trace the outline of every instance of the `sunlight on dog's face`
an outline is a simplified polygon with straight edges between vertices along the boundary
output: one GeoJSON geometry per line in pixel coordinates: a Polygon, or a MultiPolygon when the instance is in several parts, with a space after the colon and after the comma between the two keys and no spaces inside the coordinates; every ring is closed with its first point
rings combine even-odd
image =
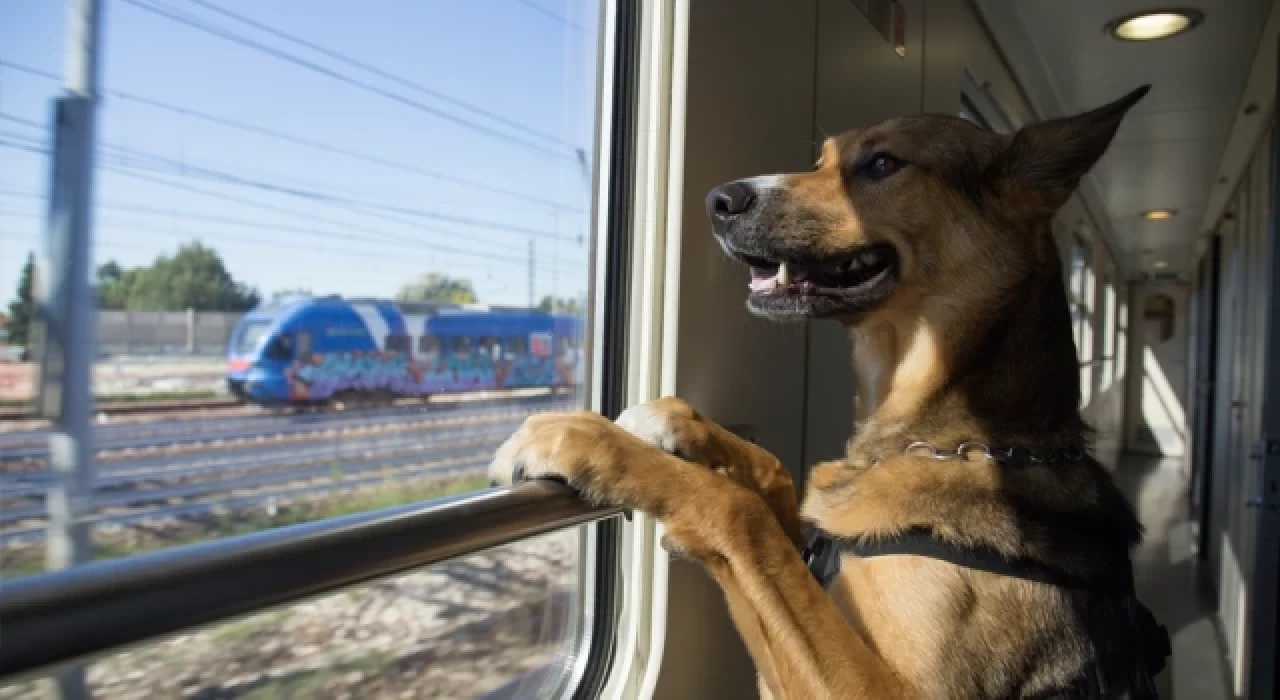
{"type": "Polygon", "coordinates": [[[895,119],[826,140],[814,171],[743,179],[713,189],[707,200],[716,238],[728,254],[752,267],[748,306],[754,313],[771,318],[833,317],[853,320],[895,298],[918,297],[937,285],[939,273],[947,277],[968,264],[1000,264],[998,251],[1009,246],[997,230],[981,224],[981,180],[984,170],[1008,143],[1008,139],[959,118],[926,116],[895,119]]]}
{"type": "Polygon", "coordinates": [[[811,172],[743,179],[713,188],[706,201],[714,233],[728,255],[752,267],[748,307],[758,315],[780,320],[817,317],[857,323],[881,308],[911,315],[933,300],[954,309],[963,304],[988,304],[1032,273],[1061,275],[1046,224],[1108,147],[1124,115],[1151,89],[1147,84],[1109,104],[1084,113],[1025,126],[1014,136],[999,135],[958,117],[932,115],[892,119],[865,129],[852,130],[824,142],[821,158],[811,172]]]}

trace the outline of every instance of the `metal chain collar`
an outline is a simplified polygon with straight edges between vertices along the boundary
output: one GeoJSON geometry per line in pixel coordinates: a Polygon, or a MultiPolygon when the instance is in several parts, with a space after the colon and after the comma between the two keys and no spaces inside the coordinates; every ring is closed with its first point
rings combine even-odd
{"type": "Polygon", "coordinates": [[[941,450],[929,443],[921,441],[915,441],[906,446],[903,453],[908,456],[923,456],[940,461],[970,461],[993,460],[1001,464],[1019,465],[1028,465],[1053,464],[1078,461],[1084,458],[1085,454],[1083,450],[1076,446],[1061,448],[1047,455],[1037,454],[1023,447],[994,448],[984,442],[968,441],[960,444],[954,450],[948,451],[941,450]],[[977,458],[972,457],[976,452],[977,458]]]}

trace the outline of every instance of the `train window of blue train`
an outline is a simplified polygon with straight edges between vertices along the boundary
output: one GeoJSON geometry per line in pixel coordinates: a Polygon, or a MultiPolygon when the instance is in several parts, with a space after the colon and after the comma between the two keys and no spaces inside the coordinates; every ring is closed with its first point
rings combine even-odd
{"type": "Polygon", "coordinates": [[[388,352],[403,353],[411,353],[411,340],[409,336],[401,334],[393,334],[387,336],[385,342],[385,348],[388,352]]]}
{"type": "Polygon", "coordinates": [[[465,336],[454,336],[449,338],[451,352],[456,355],[469,356],[472,345],[472,338],[465,336]]]}
{"type": "Polygon", "coordinates": [[[294,359],[294,347],[292,335],[286,332],[283,332],[273,337],[269,343],[265,355],[267,360],[279,362],[288,361],[294,359]]]}
{"type": "MultiPolygon", "coordinates": [[[[617,272],[590,269],[618,218],[599,208],[616,176],[596,164],[628,162],[600,152],[613,148],[611,104],[629,104],[608,87],[620,78],[603,28],[640,34],[636,24],[606,21],[616,3],[553,0],[476,2],[240,3],[223,0],[104,0],[94,138],[91,267],[96,350],[93,371],[92,459],[78,466],[70,513],[46,507],[53,478],[49,425],[28,413],[0,428],[0,576],[46,574],[55,542],[75,542],[74,554],[52,568],[116,558],[410,503],[430,503],[490,487],[485,471],[495,449],[531,414],[589,408],[588,358],[559,349],[585,347],[588,306],[617,272]]],[[[446,697],[473,697],[536,672],[557,683],[585,656],[585,622],[599,619],[593,560],[606,528],[584,525],[328,598],[190,634],[93,665],[82,679],[92,695],[396,697],[413,690],[446,697]]],[[[28,304],[28,254],[42,250],[54,135],[51,101],[62,94],[64,46],[75,44],[64,3],[27,0],[0,27],[3,93],[4,228],[0,235],[0,303],[28,304]]],[[[35,388],[28,383],[0,387],[2,402],[30,401],[35,388]]]]}
{"type": "Polygon", "coordinates": [[[242,354],[248,354],[254,351],[262,341],[270,328],[270,322],[261,321],[245,323],[235,337],[236,352],[242,354]]]}

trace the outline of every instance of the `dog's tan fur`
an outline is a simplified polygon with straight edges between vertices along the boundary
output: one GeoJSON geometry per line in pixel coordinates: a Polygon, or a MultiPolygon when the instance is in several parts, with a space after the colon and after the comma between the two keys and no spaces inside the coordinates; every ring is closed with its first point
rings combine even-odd
{"type": "Polygon", "coordinates": [[[904,446],[919,439],[945,448],[973,440],[1045,450],[1084,442],[1087,430],[1078,413],[1079,381],[1056,248],[1048,232],[1048,220],[1107,146],[1123,114],[1138,98],[1133,97],[1078,117],[1029,127],[1015,137],[1000,136],[956,119],[926,116],[893,120],[829,140],[814,171],[770,180],[781,193],[760,205],[759,222],[723,235],[726,248],[805,256],[837,254],[874,242],[892,244],[900,257],[897,288],[871,308],[807,307],[807,315],[835,318],[849,326],[854,345],[858,427],[845,459],[814,466],[802,510],[787,470],[768,452],[711,423],[680,399],[666,398],[627,410],[615,423],[593,413],[534,416],[496,453],[492,471],[495,478],[562,476],[590,499],[648,511],[667,524],[667,546],[702,563],[720,586],[760,673],[762,695],[778,698],[996,698],[1060,687],[1077,675],[1092,653],[1079,614],[1082,593],[915,556],[843,557],[840,576],[828,591],[817,584],[798,554],[802,516],[834,534],[852,538],[891,535],[921,525],[957,545],[986,545],[1084,576],[1114,563],[1113,554],[1138,542],[1138,520],[1103,468],[1089,457],[1074,463],[1012,469],[984,459],[942,462],[903,453],[904,446]],[[853,166],[885,151],[909,165],[882,181],[860,179],[853,166]]]}

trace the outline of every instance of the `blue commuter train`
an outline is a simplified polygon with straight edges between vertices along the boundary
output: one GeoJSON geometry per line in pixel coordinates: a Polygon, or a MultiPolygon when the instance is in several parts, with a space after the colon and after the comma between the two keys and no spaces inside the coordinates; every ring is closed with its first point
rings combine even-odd
{"type": "Polygon", "coordinates": [[[581,347],[584,321],[578,316],[523,309],[468,308],[449,304],[410,303],[329,296],[286,300],[256,308],[240,320],[229,341],[229,391],[248,402],[266,405],[318,403],[338,399],[385,399],[399,397],[425,397],[434,394],[536,387],[569,388],[580,386],[582,379],[581,347]]]}

